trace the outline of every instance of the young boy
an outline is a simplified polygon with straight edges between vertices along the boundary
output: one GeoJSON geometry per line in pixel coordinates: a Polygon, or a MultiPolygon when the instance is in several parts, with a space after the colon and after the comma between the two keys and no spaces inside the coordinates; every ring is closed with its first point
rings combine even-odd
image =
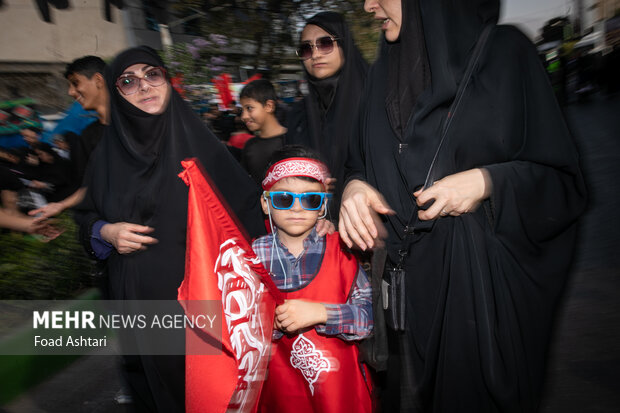
{"type": "Polygon", "coordinates": [[[262,391],[259,406],[260,412],[371,412],[371,404],[369,376],[358,360],[357,341],[369,336],[373,326],[372,315],[371,288],[367,277],[353,255],[343,249],[337,233],[319,237],[314,226],[326,213],[328,195],[325,191],[328,172],[326,167],[311,150],[298,146],[286,146],[274,153],[273,160],[262,183],[264,191],[261,200],[263,211],[269,216],[273,233],[258,239],[252,244],[255,252],[271,275],[276,286],[287,295],[286,302],[275,309],[274,338],[267,378],[262,391]]]}
{"type": "Polygon", "coordinates": [[[243,88],[240,94],[240,101],[242,108],[241,120],[245,123],[248,130],[257,136],[247,141],[241,155],[241,163],[255,181],[260,185],[263,177],[262,175],[273,153],[284,145],[286,129],[278,121],[276,117],[276,107],[277,97],[273,85],[267,80],[260,79],[251,82],[243,88]]]}
{"type": "MultiPolygon", "coordinates": [[[[65,77],[68,81],[68,95],[75,99],[86,110],[93,110],[97,112],[97,121],[91,123],[83,130],[80,137],[75,143],[75,147],[71,148],[71,161],[74,165],[73,178],[77,186],[81,185],[90,156],[103,136],[105,126],[109,120],[109,98],[104,76],[106,64],[102,59],[96,56],[84,56],[68,64],[65,73],[65,77]]],[[[64,210],[78,205],[82,200],[86,191],[86,187],[79,187],[72,194],[57,202],[50,203],[43,207],[30,212],[47,218],[59,214],[64,210]]]]}

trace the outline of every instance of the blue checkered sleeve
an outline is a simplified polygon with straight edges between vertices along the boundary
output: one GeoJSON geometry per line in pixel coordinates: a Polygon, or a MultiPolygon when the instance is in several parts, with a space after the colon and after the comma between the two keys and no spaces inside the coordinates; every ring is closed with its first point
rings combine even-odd
{"type": "Polygon", "coordinates": [[[355,285],[349,298],[345,304],[324,304],[327,311],[327,322],[323,325],[317,325],[315,328],[317,332],[329,335],[335,335],[342,339],[347,341],[360,340],[367,337],[371,332],[373,328],[372,301],[372,292],[369,280],[364,270],[359,266],[355,285]]]}

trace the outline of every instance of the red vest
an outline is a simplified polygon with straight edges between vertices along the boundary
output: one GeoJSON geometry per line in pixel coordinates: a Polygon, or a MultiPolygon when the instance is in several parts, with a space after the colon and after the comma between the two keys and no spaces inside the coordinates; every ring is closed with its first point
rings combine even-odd
{"type": "MultiPolygon", "coordinates": [[[[337,337],[317,334],[316,329],[312,328],[300,334],[290,337],[286,335],[272,343],[271,358],[259,405],[259,412],[266,413],[292,412],[296,413],[327,412],[371,412],[370,387],[365,378],[369,378],[367,371],[362,372],[362,368],[358,360],[358,348],[356,342],[347,342],[337,337]]],[[[354,256],[342,250],[339,235],[335,234],[326,236],[326,248],[321,267],[314,279],[302,289],[286,293],[287,300],[297,298],[319,302],[339,304],[346,303],[356,280],[358,264],[354,256]]]]}

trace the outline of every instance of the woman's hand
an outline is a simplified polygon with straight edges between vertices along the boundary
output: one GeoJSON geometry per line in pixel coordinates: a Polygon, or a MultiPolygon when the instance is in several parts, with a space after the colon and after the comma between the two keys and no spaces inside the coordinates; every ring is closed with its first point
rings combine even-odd
{"type": "Polygon", "coordinates": [[[154,228],[146,226],[124,222],[120,222],[112,224],[105,224],[101,229],[101,235],[104,240],[113,245],[120,254],[127,254],[146,249],[148,245],[154,244],[159,241],[152,237],[145,235],[154,231],[154,228]]]}
{"type": "Polygon", "coordinates": [[[370,185],[365,182],[358,180],[353,180],[348,183],[343,192],[339,220],[339,232],[341,238],[350,249],[355,242],[364,252],[367,248],[371,248],[376,245],[377,240],[385,237],[386,233],[378,214],[393,214],[394,212],[389,206],[380,193],[370,185]]]}
{"type": "Polygon", "coordinates": [[[492,182],[487,170],[481,168],[477,168],[447,176],[440,180],[435,182],[432,186],[425,190],[419,190],[413,194],[417,199],[417,204],[421,207],[430,201],[434,200],[433,204],[426,210],[421,210],[417,213],[420,220],[430,220],[449,215],[454,216],[458,216],[462,214],[475,211],[482,201],[490,196],[491,192],[492,182]]]}
{"type": "Polygon", "coordinates": [[[337,179],[332,177],[325,179],[326,192],[334,193],[335,192],[337,179]]]}
{"type": "Polygon", "coordinates": [[[284,304],[277,306],[275,310],[275,325],[277,329],[287,333],[292,333],[299,330],[319,324],[323,324],[327,322],[327,312],[325,306],[320,303],[297,299],[286,300],[284,304]]]}

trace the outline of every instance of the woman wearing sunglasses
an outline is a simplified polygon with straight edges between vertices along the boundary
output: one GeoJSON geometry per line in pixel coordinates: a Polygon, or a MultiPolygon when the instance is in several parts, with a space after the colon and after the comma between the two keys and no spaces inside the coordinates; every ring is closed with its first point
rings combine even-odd
{"type": "Polygon", "coordinates": [[[309,19],[301,34],[297,54],[303,65],[310,92],[303,100],[293,107],[287,115],[287,143],[303,144],[320,152],[325,158],[332,174],[336,180],[333,200],[329,212],[332,219],[337,219],[344,176],[344,162],[346,158],[351,134],[351,128],[357,115],[357,110],[368,66],[354,42],[352,35],[342,15],[332,12],[322,12],[309,19]]]}
{"type": "Polygon", "coordinates": [[[390,351],[382,412],[538,412],[544,374],[545,356],[554,313],[568,273],[576,239],[577,221],[585,207],[585,190],[578,155],[534,45],[515,27],[496,25],[500,12],[499,0],[366,0],[364,6],[384,33],[379,57],[370,71],[361,109],[360,133],[349,159],[353,170],[343,196],[339,226],[340,235],[350,247],[355,241],[363,250],[374,246],[378,230],[372,214],[380,213],[387,230],[388,265],[383,279],[394,288],[384,289],[390,351]]]}
{"type": "MultiPolygon", "coordinates": [[[[259,194],[257,187],[224,147],[171,86],[163,63],[154,50],[143,46],[123,51],[107,68],[105,76],[110,98],[110,121],[87,172],[87,195],[80,208],[81,234],[86,248],[95,257],[106,262],[109,278],[109,295],[112,300],[177,300],[177,289],[184,277],[184,267],[188,188],[177,175],[181,170],[180,160],[190,157],[197,157],[218,189],[253,237],[265,232],[258,200],[259,194]]],[[[184,356],[146,356],[127,357],[127,380],[134,394],[134,406],[138,411],[161,412],[184,412],[184,356]]],[[[184,332],[178,339],[184,340],[184,332]]]]}

